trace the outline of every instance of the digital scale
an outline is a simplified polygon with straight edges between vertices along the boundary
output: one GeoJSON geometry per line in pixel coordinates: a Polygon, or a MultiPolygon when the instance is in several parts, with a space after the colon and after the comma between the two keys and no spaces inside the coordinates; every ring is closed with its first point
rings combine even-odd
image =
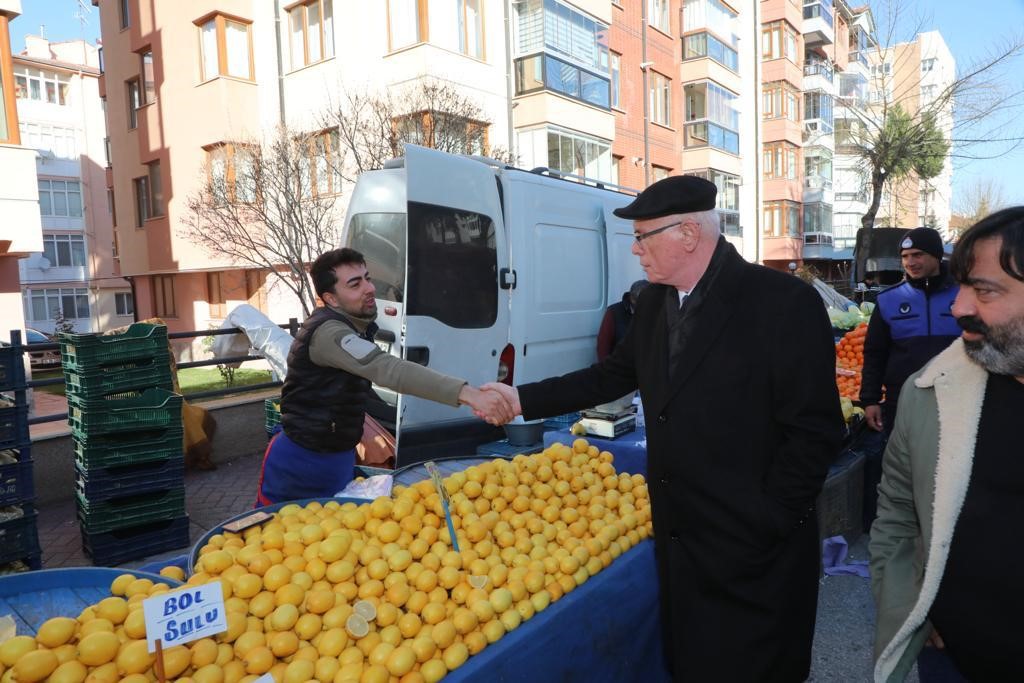
{"type": "Polygon", "coordinates": [[[621,435],[634,431],[636,427],[636,409],[633,405],[623,410],[616,412],[609,412],[593,409],[581,411],[581,423],[588,435],[609,439],[613,439],[621,435]]]}

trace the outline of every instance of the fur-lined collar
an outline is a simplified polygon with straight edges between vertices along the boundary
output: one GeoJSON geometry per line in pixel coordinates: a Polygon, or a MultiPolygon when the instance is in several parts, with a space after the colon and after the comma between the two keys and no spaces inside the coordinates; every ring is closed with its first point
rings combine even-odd
{"type": "MultiPolygon", "coordinates": [[[[934,390],[939,422],[938,451],[936,458],[931,533],[928,545],[924,575],[916,603],[897,633],[882,651],[875,668],[875,681],[888,681],[903,658],[914,634],[924,624],[939,589],[955,528],[969,485],[975,445],[988,376],[987,371],[967,357],[961,338],[957,339],[945,350],[933,359],[913,382],[917,388],[934,390]]],[[[912,424],[909,428],[911,439],[914,428],[912,424]]]]}

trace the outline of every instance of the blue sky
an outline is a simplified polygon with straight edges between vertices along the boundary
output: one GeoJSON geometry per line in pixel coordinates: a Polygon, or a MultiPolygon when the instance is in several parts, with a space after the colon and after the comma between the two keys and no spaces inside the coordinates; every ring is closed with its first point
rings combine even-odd
{"type": "MultiPolygon", "coordinates": [[[[924,29],[940,31],[959,65],[963,66],[984,55],[1001,39],[1010,38],[1013,32],[1024,30],[1024,0],[908,0],[908,4],[923,11],[927,19],[924,29]]],[[[83,28],[75,16],[79,6],[78,0],[22,0],[23,14],[11,24],[12,49],[19,51],[24,47],[24,34],[39,34],[40,23],[46,26],[45,33],[52,41],[82,38],[92,41],[100,36],[98,8],[92,7],[90,0],[83,2],[91,10],[87,15],[88,22],[83,28]]],[[[1002,186],[1005,198],[1009,203],[1024,204],[1024,183],[1016,181],[1024,165],[1024,147],[1004,156],[990,160],[954,161],[954,208],[959,195],[979,180],[993,179],[1002,186]]],[[[1024,89],[1024,58],[1014,76],[1007,76],[1017,81],[1006,85],[1011,89],[1024,89]]],[[[1002,150],[997,143],[985,147],[985,153],[997,153],[1002,150]]]]}

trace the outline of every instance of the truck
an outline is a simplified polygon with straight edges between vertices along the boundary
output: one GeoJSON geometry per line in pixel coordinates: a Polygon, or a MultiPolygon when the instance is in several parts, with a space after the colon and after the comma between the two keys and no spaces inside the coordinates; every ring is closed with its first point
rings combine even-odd
{"type": "MultiPolygon", "coordinates": [[[[620,188],[560,176],[545,169],[522,170],[482,157],[455,155],[407,144],[404,156],[359,176],[349,204],[343,234],[344,245],[362,252],[377,288],[378,326],[375,342],[386,352],[476,384],[497,381],[518,385],[583,368],[596,361],[596,337],[606,306],[618,301],[643,272],[632,252],[633,222],[615,217],[612,211],[631,202],[635,194],[620,188]]],[[[374,387],[380,401],[368,411],[396,433],[399,466],[443,455],[463,455],[501,434],[475,417],[467,407],[456,408],[374,387]]]]}

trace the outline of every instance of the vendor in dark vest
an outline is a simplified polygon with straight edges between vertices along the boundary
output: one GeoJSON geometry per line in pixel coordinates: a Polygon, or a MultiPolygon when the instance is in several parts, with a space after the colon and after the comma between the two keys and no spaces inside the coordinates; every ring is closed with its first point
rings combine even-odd
{"type": "Polygon", "coordinates": [[[899,392],[905,380],[958,338],[961,331],[950,311],[959,289],[943,261],[943,243],[938,231],[925,226],[909,231],[901,243],[901,259],[906,275],[904,281],[880,292],[869,325],[864,347],[864,361],[860,396],[868,426],[877,431],[892,431],[899,392]],[[883,386],[886,400],[882,404],[883,386]]]}
{"type": "Polygon", "coordinates": [[[605,359],[625,336],[629,328],[640,292],[650,283],[646,280],[638,280],[632,284],[628,292],[624,293],[621,301],[612,305],[607,308],[600,327],[597,338],[597,356],[599,362],[605,359]]]}
{"type": "Polygon", "coordinates": [[[385,353],[373,341],[377,329],[375,288],[361,253],[344,247],[323,254],[312,264],[311,275],[316,292],[324,303],[302,325],[288,353],[288,372],[281,395],[281,430],[268,445],[256,498],[259,505],[299,499],[332,496],[352,481],[356,446],[362,436],[365,410],[372,383],[404,393],[453,406],[468,405],[480,415],[494,409],[510,420],[513,416],[509,403],[493,392],[483,392],[460,380],[385,353]]]}

